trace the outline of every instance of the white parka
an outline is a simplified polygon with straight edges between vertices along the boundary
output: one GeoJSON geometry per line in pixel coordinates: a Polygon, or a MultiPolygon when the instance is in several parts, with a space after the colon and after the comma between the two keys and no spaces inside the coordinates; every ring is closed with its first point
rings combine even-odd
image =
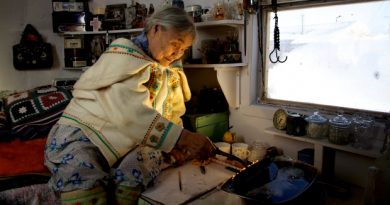
{"type": "Polygon", "coordinates": [[[86,135],[100,150],[111,165],[139,144],[145,144],[169,152],[175,145],[183,129],[180,117],[185,113],[185,101],[189,100],[191,96],[186,77],[180,65],[176,66],[163,67],[149,57],[139,48],[128,39],[121,38],[114,41],[94,65],[83,74],[74,86],[73,98],[67,107],[58,123],[79,127],[86,135]]]}

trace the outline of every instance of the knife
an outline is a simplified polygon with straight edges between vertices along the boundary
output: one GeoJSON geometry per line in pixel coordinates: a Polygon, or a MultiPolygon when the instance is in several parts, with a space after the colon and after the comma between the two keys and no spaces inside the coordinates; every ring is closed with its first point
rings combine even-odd
{"type": "Polygon", "coordinates": [[[217,147],[215,145],[215,154],[217,154],[228,157],[230,159],[236,161],[240,163],[246,168],[247,168],[249,164],[245,161],[236,156],[235,155],[224,152],[217,147]]]}

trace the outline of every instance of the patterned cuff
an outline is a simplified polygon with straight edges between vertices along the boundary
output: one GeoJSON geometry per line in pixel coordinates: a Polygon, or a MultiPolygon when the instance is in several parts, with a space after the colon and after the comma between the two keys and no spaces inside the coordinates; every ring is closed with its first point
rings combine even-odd
{"type": "Polygon", "coordinates": [[[145,144],[161,150],[165,152],[170,152],[173,148],[178,140],[183,129],[181,126],[179,126],[164,118],[160,115],[157,115],[151,125],[149,129],[144,138],[143,144],[145,144]]]}

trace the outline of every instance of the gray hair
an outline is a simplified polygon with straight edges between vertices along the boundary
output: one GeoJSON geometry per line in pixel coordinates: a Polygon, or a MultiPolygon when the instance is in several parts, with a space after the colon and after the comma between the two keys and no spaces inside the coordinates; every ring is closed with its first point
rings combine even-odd
{"type": "Polygon", "coordinates": [[[194,38],[196,35],[196,31],[195,26],[192,19],[185,10],[177,7],[173,7],[169,6],[170,7],[164,7],[160,10],[159,10],[154,13],[148,18],[146,19],[145,23],[144,30],[146,33],[152,29],[156,24],[160,25],[165,29],[172,29],[180,33],[188,33],[192,35],[194,38]]]}

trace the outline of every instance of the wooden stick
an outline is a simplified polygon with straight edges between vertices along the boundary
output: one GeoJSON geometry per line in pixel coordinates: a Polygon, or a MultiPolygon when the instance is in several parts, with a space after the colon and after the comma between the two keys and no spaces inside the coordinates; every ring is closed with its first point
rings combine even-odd
{"type": "Polygon", "coordinates": [[[178,175],[179,187],[180,191],[182,191],[182,186],[181,173],[182,172],[178,171],[178,175]]]}

